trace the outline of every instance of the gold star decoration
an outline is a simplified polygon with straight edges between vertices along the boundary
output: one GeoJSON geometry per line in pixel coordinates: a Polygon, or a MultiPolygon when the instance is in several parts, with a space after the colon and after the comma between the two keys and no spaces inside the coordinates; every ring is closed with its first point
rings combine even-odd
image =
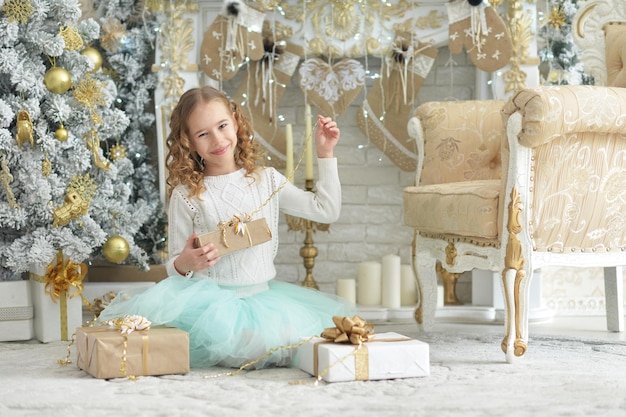
{"type": "Polygon", "coordinates": [[[120,41],[126,34],[126,27],[119,20],[115,19],[111,19],[111,20],[103,24],[102,27],[103,34],[100,38],[100,45],[105,49],[110,52],[114,51],[118,46],[120,41]]]}
{"type": "Polygon", "coordinates": [[[83,46],[83,41],[79,34],[77,29],[69,26],[65,26],[59,29],[59,34],[64,40],[66,49],[71,51],[81,49],[83,46]]]}
{"type": "Polygon", "coordinates": [[[565,15],[561,7],[555,6],[552,9],[548,19],[549,24],[555,29],[559,30],[566,25],[565,15]]]}
{"type": "Polygon", "coordinates": [[[1,9],[5,14],[7,16],[10,23],[15,22],[26,24],[31,16],[35,9],[28,0],[8,0],[1,9]]]}
{"type": "Polygon", "coordinates": [[[93,79],[88,75],[84,80],[81,80],[79,84],[74,88],[73,95],[77,101],[90,109],[92,121],[96,124],[104,123],[102,119],[95,110],[95,106],[100,105],[106,105],[102,89],[105,87],[105,84],[99,80],[93,79]]]}
{"type": "Polygon", "coordinates": [[[122,146],[118,142],[110,148],[110,153],[109,157],[112,161],[116,161],[122,158],[125,158],[127,155],[126,149],[122,146]]]}

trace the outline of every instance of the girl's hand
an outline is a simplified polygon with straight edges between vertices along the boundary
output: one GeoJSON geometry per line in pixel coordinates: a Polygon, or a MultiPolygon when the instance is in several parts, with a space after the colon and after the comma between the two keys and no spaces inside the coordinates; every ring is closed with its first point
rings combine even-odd
{"type": "Polygon", "coordinates": [[[317,158],[333,158],[333,151],[340,137],[340,131],[335,121],[331,118],[318,115],[318,126],[315,135],[317,158]]]}
{"type": "Polygon", "coordinates": [[[216,264],[219,260],[218,251],[211,242],[199,248],[195,248],[195,239],[197,238],[197,234],[195,231],[189,238],[180,254],[174,262],[174,267],[181,275],[185,275],[188,271],[198,272],[202,271],[216,264]]]}

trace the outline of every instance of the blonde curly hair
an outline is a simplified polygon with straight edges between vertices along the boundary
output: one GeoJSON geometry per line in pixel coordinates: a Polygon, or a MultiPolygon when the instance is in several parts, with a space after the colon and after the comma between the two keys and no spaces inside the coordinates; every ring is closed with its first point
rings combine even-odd
{"type": "Polygon", "coordinates": [[[191,150],[188,120],[191,113],[198,103],[206,103],[213,100],[219,100],[233,112],[235,120],[238,126],[237,135],[237,146],[235,152],[235,161],[238,166],[245,169],[247,177],[252,177],[259,167],[262,160],[262,155],[259,145],[254,139],[254,133],[250,121],[243,113],[240,106],[228,98],[226,94],[210,86],[206,86],[198,88],[193,88],[185,92],[180,98],[178,103],[172,112],[170,120],[170,132],[167,138],[168,153],[167,158],[168,176],[166,182],[169,187],[169,195],[178,184],[186,185],[191,190],[190,197],[198,196],[207,189],[204,185],[204,167],[197,152],[191,150]]]}

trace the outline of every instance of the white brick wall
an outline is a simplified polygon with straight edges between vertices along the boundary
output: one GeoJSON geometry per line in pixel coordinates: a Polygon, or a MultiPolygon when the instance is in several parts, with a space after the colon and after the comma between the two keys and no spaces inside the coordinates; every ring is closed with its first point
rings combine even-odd
{"type": "MultiPolygon", "coordinates": [[[[373,144],[365,137],[356,125],[356,112],[366,94],[365,90],[348,110],[337,119],[342,131],[340,142],[334,152],[338,159],[343,196],[342,212],[338,221],[330,226],[329,232],[318,232],[313,235],[314,243],[318,250],[313,275],[322,290],[333,292],[337,278],[356,278],[358,263],[367,260],[379,260],[386,254],[400,255],[403,263],[409,263],[412,232],[402,221],[402,189],[414,182],[414,172],[402,172],[373,144]]],[[[442,46],[435,65],[417,95],[416,106],[423,102],[454,97],[458,99],[474,99],[475,69],[467,59],[464,53],[452,57],[456,63],[452,72],[446,65],[450,58],[447,48],[442,46]]],[[[276,261],[279,279],[291,282],[300,282],[304,279],[305,271],[299,251],[303,244],[304,234],[299,232],[289,232],[283,218],[279,232],[280,248],[276,261]]],[[[294,147],[298,153],[304,130],[304,95],[299,87],[297,73],[292,79],[280,102],[280,110],[285,118],[285,123],[293,123],[294,147]]],[[[224,85],[225,90],[234,93],[245,76],[243,72],[224,85]]],[[[381,61],[370,58],[368,62],[371,71],[376,73],[381,61]]],[[[303,166],[296,175],[295,183],[303,186],[303,166]]],[[[317,115],[317,109],[313,107],[312,112],[317,115]]]]}

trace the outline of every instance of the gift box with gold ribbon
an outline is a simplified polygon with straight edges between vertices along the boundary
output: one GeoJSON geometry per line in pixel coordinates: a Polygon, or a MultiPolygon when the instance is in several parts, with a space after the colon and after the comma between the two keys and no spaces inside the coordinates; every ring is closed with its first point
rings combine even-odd
{"type": "Polygon", "coordinates": [[[83,321],[82,310],[82,294],[84,287],[83,281],[88,267],[84,263],[77,264],[66,258],[60,252],[55,260],[45,270],[31,272],[29,276],[31,284],[32,299],[34,308],[34,332],[37,339],[44,343],[63,340],[64,341],[70,340],[76,328],[81,326],[83,321]]]}
{"type": "Polygon", "coordinates": [[[107,379],[111,378],[174,374],[185,374],[189,372],[189,340],[188,333],[180,329],[168,327],[154,327],[147,330],[139,330],[128,333],[123,333],[118,329],[105,326],[76,328],[77,362],[78,367],[96,378],[107,379]]]}
{"type": "Polygon", "coordinates": [[[359,316],[353,318],[339,317],[333,318],[338,327],[326,329],[320,337],[311,339],[299,347],[299,366],[302,370],[327,382],[336,382],[362,380],[378,380],[428,376],[430,372],[429,359],[429,344],[392,332],[374,334],[372,325],[368,325],[359,316]]]}
{"type": "Polygon", "coordinates": [[[29,282],[24,280],[17,281],[6,281],[0,282],[0,342],[7,341],[19,341],[32,339],[34,335],[33,320],[34,315],[30,287],[29,282]]]}

